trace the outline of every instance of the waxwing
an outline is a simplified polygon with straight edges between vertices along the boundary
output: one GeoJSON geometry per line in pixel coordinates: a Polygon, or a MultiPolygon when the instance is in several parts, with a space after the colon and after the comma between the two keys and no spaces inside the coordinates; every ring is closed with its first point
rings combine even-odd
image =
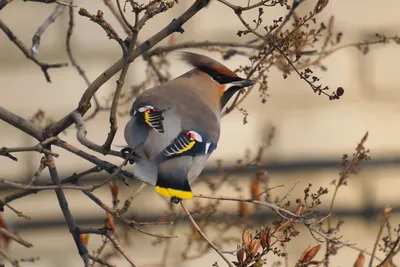
{"type": "Polygon", "coordinates": [[[125,153],[134,153],[138,156],[137,165],[134,172],[138,179],[155,187],[156,191],[163,196],[170,197],[172,201],[177,202],[181,199],[192,199],[190,184],[199,176],[205,165],[207,159],[217,146],[220,134],[220,115],[222,109],[233,95],[240,89],[255,83],[251,80],[241,78],[227,67],[208,57],[199,54],[184,52],[182,56],[184,60],[195,68],[179,77],[145,91],[135,100],[130,113],[132,117],[126,126],[124,133],[128,148],[123,149],[125,153]]]}

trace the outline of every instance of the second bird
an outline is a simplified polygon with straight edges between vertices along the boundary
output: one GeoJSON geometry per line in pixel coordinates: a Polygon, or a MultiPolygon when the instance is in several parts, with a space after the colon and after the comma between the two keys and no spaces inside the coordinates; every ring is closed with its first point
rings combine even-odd
{"type": "Polygon", "coordinates": [[[220,134],[220,117],[222,109],[234,94],[242,88],[255,84],[252,80],[240,78],[232,71],[220,63],[206,56],[186,52],[182,55],[184,60],[195,68],[179,77],[160,85],[147,90],[139,96],[133,104],[131,111],[131,118],[125,129],[125,138],[129,147],[139,158],[134,173],[138,179],[155,187],[157,192],[163,196],[170,197],[175,202],[181,199],[189,199],[193,197],[190,185],[200,174],[204,167],[207,159],[217,146],[220,134]]]}

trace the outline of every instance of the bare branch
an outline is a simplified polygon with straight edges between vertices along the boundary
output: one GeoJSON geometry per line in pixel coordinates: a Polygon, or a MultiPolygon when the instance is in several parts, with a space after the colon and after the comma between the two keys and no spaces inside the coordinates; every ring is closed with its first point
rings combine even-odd
{"type": "Polygon", "coordinates": [[[38,53],[38,48],[39,50],[41,36],[46,30],[55,20],[58,16],[62,14],[65,8],[65,6],[61,5],[57,5],[55,9],[52,13],[39,28],[32,38],[32,45],[31,50],[36,56],[38,53]]]}
{"type": "Polygon", "coordinates": [[[0,18],[0,27],[3,31],[9,38],[23,53],[27,58],[31,60],[39,66],[43,72],[47,81],[48,82],[52,82],[48,73],[48,69],[55,68],[59,68],[68,66],[68,64],[66,63],[52,64],[47,64],[42,62],[37,59],[33,52],[26,47],[13,33],[5,24],[0,18]]]}
{"type": "Polygon", "coordinates": [[[104,261],[99,258],[94,256],[90,254],[89,253],[89,257],[93,262],[97,262],[105,266],[110,267],[116,267],[116,265],[111,264],[104,261]]]}
{"type": "Polygon", "coordinates": [[[132,259],[125,251],[122,247],[119,242],[113,235],[109,235],[108,237],[113,244],[114,246],[123,256],[133,267],[137,266],[137,265],[132,259]]]}
{"type": "Polygon", "coordinates": [[[4,235],[18,243],[28,248],[33,247],[33,245],[31,243],[16,235],[1,227],[0,228],[0,233],[4,235]]]}
{"type": "Polygon", "coordinates": [[[77,138],[80,143],[88,148],[101,154],[106,155],[108,154],[120,157],[125,159],[136,161],[137,159],[138,158],[133,155],[125,155],[121,152],[115,151],[108,149],[107,149],[102,146],[96,144],[87,139],[86,136],[87,133],[82,116],[77,112],[73,112],[72,115],[74,119],[78,129],[77,134],[77,138]]]}
{"type": "MultiPolygon", "coordinates": [[[[178,18],[174,20],[159,32],[147,40],[134,50],[131,57],[129,59],[130,64],[138,57],[149,50],[172,33],[182,31],[182,25],[184,24],[208,4],[210,0],[196,0],[194,4],[178,18]]],[[[80,101],[77,110],[82,116],[90,109],[90,100],[100,87],[123,68],[124,62],[123,57],[104,72],[87,88],[80,101]]],[[[72,116],[72,112],[59,121],[50,126],[47,130],[54,135],[57,135],[74,123],[72,116]]]]}
{"type": "Polygon", "coordinates": [[[0,106],[0,119],[10,124],[16,128],[30,135],[40,141],[44,141],[43,132],[44,130],[40,127],[33,123],[9,111],[0,106]]]}
{"type": "Polygon", "coordinates": [[[186,208],[183,203],[183,201],[180,201],[181,206],[183,210],[188,217],[191,222],[196,229],[203,238],[223,259],[230,267],[234,267],[234,266],[225,256],[208,238],[203,232],[196,222],[195,221],[190,213],[186,208]]]}
{"type": "Polygon", "coordinates": [[[21,217],[25,219],[29,220],[32,218],[29,216],[25,215],[21,212],[17,210],[10,205],[6,203],[5,202],[1,197],[0,199],[0,205],[8,207],[11,211],[12,211],[19,217],[21,217]]]}
{"type": "MultiPolygon", "coordinates": [[[[79,253],[85,265],[85,267],[89,267],[89,258],[88,251],[86,247],[83,243],[80,237],[79,230],[78,226],[77,226],[73,217],[69,209],[67,200],[66,199],[64,193],[62,189],[57,189],[55,190],[57,197],[58,201],[71,234],[75,242],[79,253]]],[[[54,160],[50,154],[46,156],[48,163],[50,176],[54,185],[61,185],[60,181],[54,160]]]]}

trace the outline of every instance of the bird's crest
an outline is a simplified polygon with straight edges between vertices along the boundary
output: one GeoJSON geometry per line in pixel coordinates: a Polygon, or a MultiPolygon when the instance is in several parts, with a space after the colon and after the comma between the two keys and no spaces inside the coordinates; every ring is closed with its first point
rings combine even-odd
{"type": "Polygon", "coordinates": [[[228,68],[222,64],[206,56],[190,52],[182,52],[181,54],[183,60],[193,66],[202,70],[208,70],[217,72],[225,76],[233,78],[238,78],[237,74],[232,71],[228,68]]]}

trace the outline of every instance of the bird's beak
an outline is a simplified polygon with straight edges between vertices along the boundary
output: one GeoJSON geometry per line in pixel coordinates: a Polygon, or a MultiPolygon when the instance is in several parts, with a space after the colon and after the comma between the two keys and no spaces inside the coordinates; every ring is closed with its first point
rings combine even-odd
{"type": "Polygon", "coordinates": [[[242,88],[250,86],[256,83],[255,82],[255,81],[248,79],[242,79],[242,80],[231,82],[230,85],[235,87],[242,88]]]}

